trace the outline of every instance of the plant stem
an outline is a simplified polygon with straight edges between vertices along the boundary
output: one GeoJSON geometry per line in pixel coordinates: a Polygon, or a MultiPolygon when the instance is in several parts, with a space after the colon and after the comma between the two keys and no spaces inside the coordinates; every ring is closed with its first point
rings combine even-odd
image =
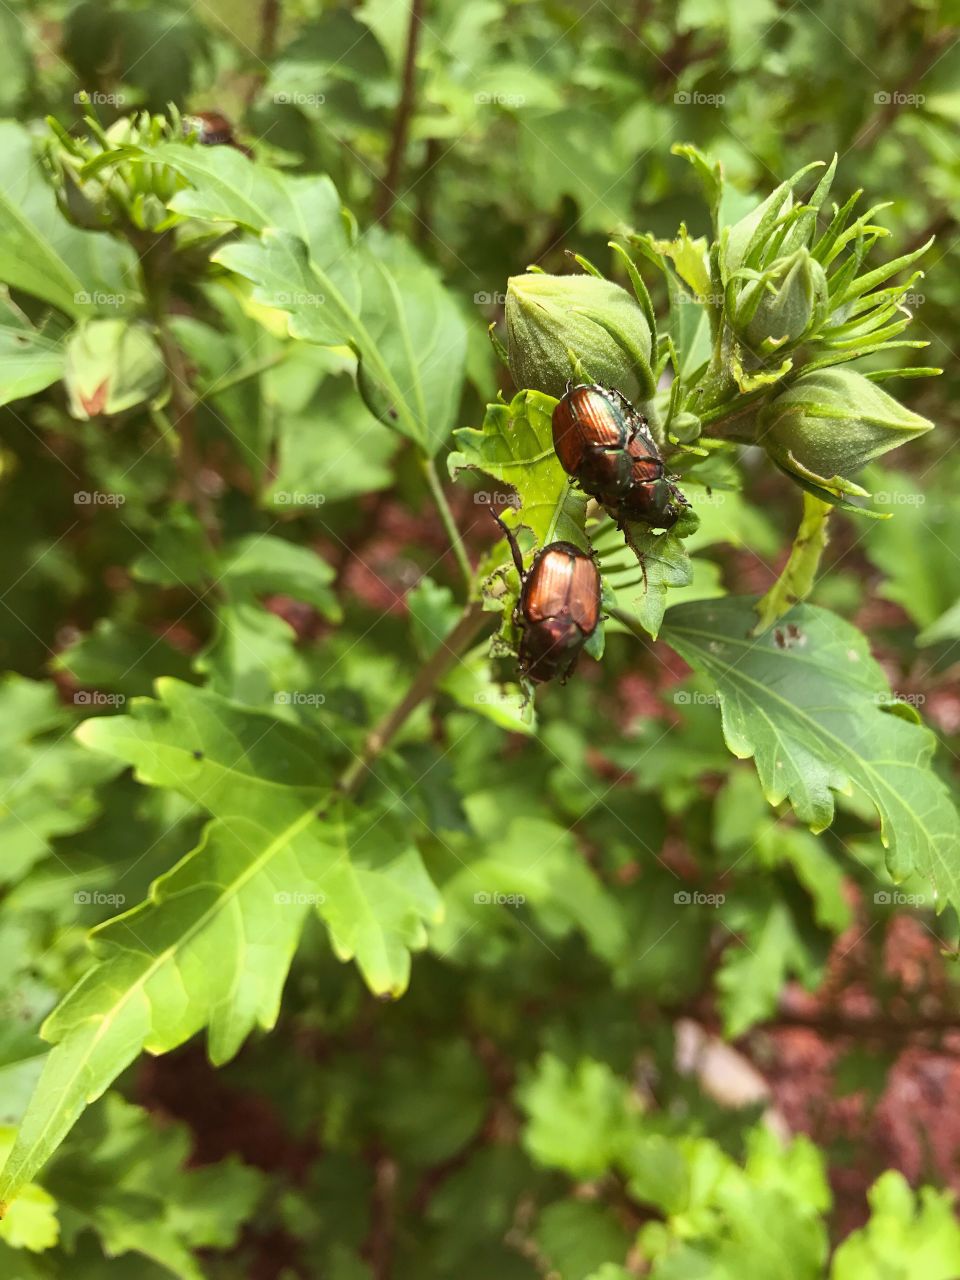
{"type": "Polygon", "coordinates": [[[473,588],[473,570],[463,545],[463,540],[443,490],[433,459],[424,457],[422,463],[426,478],[446,531],[451,541],[451,548],[465,580],[468,592],[473,588]]]}
{"type": "Polygon", "coordinates": [[[259,57],[264,62],[269,62],[275,54],[281,7],[280,0],[263,0],[260,15],[260,26],[259,57]]]}
{"type": "Polygon", "coordinates": [[[402,82],[401,96],[394,119],[394,126],[386,172],[381,182],[376,211],[377,220],[383,225],[388,224],[397,197],[396,193],[401,177],[410,124],[414,108],[416,84],[416,64],[425,0],[411,0],[410,14],[402,82]]]}
{"type": "Polygon", "coordinates": [[[202,460],[195,428],[195,409],[198,401],[190,382],[183,352],[162,319],[157,336],[167,369],[175,420],[172,425],[179,442],[177,458],[182,490],[190,502],[210,544],[215,547],[219,542],[219,527],[211,497],[204,489],[201,482],[202,460]]]}
{"type": "Polygon", "coordinates": [[[403,697],[368,734],[360,753],[341,775],[337,783],[337,790],[342,796],[351,797],[357,792],[373,762],[385,750],[399,730],[418,706],[432,694],[443,677],[452,667],[479,631],[487,615],[479,602],[472,602],[466,608],[459,621],[441,644],[438,650],[421,669],[403,697]]]}
{"type": "Polygon", "coordinates": [[[174,421],[169,425],[179,444],[176,456],[182,492],[192,506],[211,546],[219,544],[219,527],[213,503],[201,484],[202,459],[196,435],[195,414],[198,398],[192,384],[185,356],[169,326],[167,307],[173,255],[173,239],[168,231],[158,235],[131,235],[131,242],[138,255],[143,289],[148,311],[156,328],[156,335],[166,369],[174,421]]]}
{"type": "Polygon", "coordinates": [[[833,506],[804,491],[802,519],[786,564],[776,582],[757,604],[758,622],[752,634],[757,635],[766,630],[794,605],[807,597],[812,589],[824,550],[827,544],[827,522],[833,506]]]}

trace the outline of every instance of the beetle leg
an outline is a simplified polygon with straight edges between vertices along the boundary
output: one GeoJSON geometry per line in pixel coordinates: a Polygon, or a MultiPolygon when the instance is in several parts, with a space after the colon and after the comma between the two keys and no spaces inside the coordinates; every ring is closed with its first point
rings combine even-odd
{"type": "Polygon", "coordinates": [[[617,527],[623,533],[626,543],[636,556],[640,565],[642,573],[645,593],[648,589],[648,580],[644,554],[637,545],[630,531],[626,520],[621,519],[618,523],[617,527]]]}
{"type": "Polygon", "coordinates": [[[498,514],[491,507],[490,510],[492,516],[502,530],[510,548],[515,566],[522,582],[525,572],[518,544],[513,533],[498,514]]]}

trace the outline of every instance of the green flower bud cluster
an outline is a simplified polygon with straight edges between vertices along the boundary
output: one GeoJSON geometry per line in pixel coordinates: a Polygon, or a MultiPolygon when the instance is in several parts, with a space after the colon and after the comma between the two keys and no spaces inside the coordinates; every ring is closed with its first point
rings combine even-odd
{"type": "MultiPolygon", "coordinates": [[[[568,382],[593,382],[618,390],[647,414],[661,442],[699,450],[712,436],[756,443],[801,485],[827,501],[839,501],[844,493],[865,493],[850,478],[868,462],[931,429],[931,423],[901,405],[875,383],[895,371],[871,366],[869,377],[846,364],[897,347],[927,345],[898,339],[912,317],[903,300],[920,271],[904,276],[928,245],[865,271],[866,253],[887,230],[873,223],[876,207],[855,218],[856,196],[826,215],[825,204],[835,174],[835,159],[804,203],[794,191],[814,164],[802,169],[736,223],[720,226],[720,200],[710,197],[716,220],[714,242],[689,237],[684,226],[674,242],[633,235],[630,240],[665,273],[670,304],[670,328],[658,338],[653,309],[634,262],[626,260],[637,298],[588,267],[585,275],[554,276],[532,272],[510,279],[506,298],[507,358],[516,386],[561,397],[568,382]]],[[[700,167],[716,185],[723,179],[703,162],[700,167]]],[[[939,373],[920,367],[914,375],[939,373]]]]}
{"type": "Polygon", "coordinates": [[[66,132],[56,121],[50,121],[52,131],[43,157],[61,210],[71,222],[85,229],[134,229],[158,234],[181,220],[166,207],[173,195],[186,183],[168,166],[130,160],[131,148],[181,137],[183,131],[179,116],[174,113],[170,118],[144,113],[137,118],[123,117],[104,129],[92,114],[87,116],[88,135],[76,137],[66,132]]]}

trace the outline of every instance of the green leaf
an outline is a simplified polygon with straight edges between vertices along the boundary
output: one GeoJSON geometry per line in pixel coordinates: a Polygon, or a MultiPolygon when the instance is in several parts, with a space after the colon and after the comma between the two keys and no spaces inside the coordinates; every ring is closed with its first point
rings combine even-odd
{"type": "Polygon", "coordinates": [[[35,158],[33,139],[24,127],[9,120],[0,122],[0,153],[4,158],[4,184],[0,196],[0,281],[53,305],[73,318],[94,314],[99,308],[99,297],[134,299],[139,291],[132,285],[134,256],[130,247],[105,234],[80,231],[69,224],[57,208],[53,191],[45,181],[35,158]]]}
{"type": "Polygon", "coordinates": [[[565,1280],[584,1280],[607,1260],[624,1260],[629,1244],[629,1236],[614,1212],[603,1204],[569,1199],[554,1202],[544,1209],[537,1223],[536,1240],[553,1271],[565,1280]]]}
{"type": "Polygon", "coordinates": [[[605,1063],[584,1057],[573,1069],[548,1053],[539,1060],[536,1071],[517,1089],[517,1099],[528,1118],[523,1137],[524,1146],[534,1160],[546,1167],[560,1169],[577,1179],[598,1178],[613,1165],[623,1145],[630,1116],[627,1094],[623,1083],[605,1063]]]}
{"type": "MultiPolygon", "coordinates": [[[[145,1111],[110,1093],[102,1106],[86,1114],[70,1147],[58,1156],[47,1178],[62,1207],[64,1248],[73,1253],[79,1235],[87,1228],[96,1231],[105,1253],[111,1257],[132,1253],[153,1261],[180,1280],[204,1280],[194,1249],[228,1248],[235,1244],[241,1227],[253,1214],[264,1184],[263,1175],[233,1158],[199,1168],[187,1168],[191,1146],[189,1132],[184,1125],[167,1122],[160,1128],[145,1111]]],[[[11,1208],[11,1215],[20,1204],[19,1198],[11,1208]]]]}
{"type": "MultiPolygon", "coordinates": [[[[55,1198],[41,1187],[35,1184],[28,1184],[22,1190],[16,1201],[0,1221],[0,1240],[15,1249],[24,1249],[38,1253],[54,1247],[58,1242],[60,1231],[55,1198]]],[[[15,1129],[3,1126],[0,1130],[0,1161],[6,1160],[14,1143],[15,1129]]]]}
{"type": "Polygon", "coordinates": [[[888,710],[891,698],[886,677],[870,654],[865,637],[851,625],[823,610],[807,606],[796,607],[771,631],[751,640],[750,601],[738,597],[677,606],[667,614],[664,637],[694,668],[710,678],[720,694],[724,733],[729,749],[740,758],[754,758],[767,800],[774,805],[788,798],[800,820],[819,831],[832,823],[835,791],[848,793],[855,787],[878,809],[890,873],[898,881],[916,869],[934,884],[941,908],[948,901],[960,904],[960,822],[948,792],[929,765],[935,742],[931,732],[888,710]]]}
{"type": "MultiPolygon", "coordinates": [[[[16,884],[34,865],[51,852],[51,840],[83,830],[92,823],[99,810],[96,787],[116,773],[116,766],[90,756],[67,736],[73,717],[58,703],[54,686],[10,674],[0,682],[0,745],[3,759],[0,768],[0,835],[4,850],[0,884],[16,884]]],[[[95,696],[81,691],[74,696],[79,708],[91,707],[95,696]]],[[[111,698],[108,705],[115,705],[117,699],[111,698]]]]}
{"type": "MultiPolygon", "coordinates": [[[[524,391],[517,394],[509,405],[488,405],[482,429],[464,428],[453,433],[459,449],[448,458],[450,474],[455,480],[463,469],[476,470],[513,489],[520,499],[520,522],[533,532],[538,547],[559,540],[568,541],[584,550],[590,549],[584,530],[586,497],[572,488],[553,448],[552,415],[556,400],[537,391],[524,391]]],[[[497,512],[509,516],[509,509],[497,512]]]]}
{"type": "Polygon", "coordinates": [[[630,525],[630,535],[633,546],[627,546],[612,521],[605,520],[592,540],[600,556],[605,581],[616,594],[619,608],[655,639],[659,633],[667,606],[668,589],[686,587],[693,581],[694,567],[681,537],[673,532],[656,533],[639,525],[630,525]]]}
{"type": "Polygon", "coordinates": [[[6,404],[45,389],[62,376],[65,356],[64,341],[60,337],[52,338],[35,328],[10,301],[8,296],[0,295],[0,404],[6,404]]]}
{"type": "Polygon", "coordinates": [[[290,334],[327,346],[350,345],[359,357],[359,385],[369,408],[380,421],[406,435],[432,455],[448,437],[459,402],[466,351],[466,329],[460,312],[434,273],[407,244],[375,228],[357,239],[349,230],[336,190],[327,177],[291,177],[228,148],[199,148],[170,143],[146,150],[146,156],[170,165],[192,185],[176,194],[170,205],[176,212],[218,223],[238,223],[259,236],[259,240],[225,245],[213,259],[254,283],[258,300],[289,314],[290,334]]]}
{"type": "Polygon", "coordinates": [[[139,779],[150,786],[169,787],[214,816],[197,847],[153,885],[150,900],[101,927],[94,934],[99,960],[48,1019],[42,1033],[54,1045],[0,1181],[0,1200],[7,1202],[46,1160],[81,1113],[140,1051],[167,1052],[209,1025],[209,1054],[215,1063],[231,1058],[254,1026],[270,1028],[277,1018],[282,987],[307,913],[314,908],[326,922],[335,953],[343,960],[355,957],[374,991],[399,995],[409,979],[409,949],[426,945],[425,920],[438,918],[440,901],[401,822],[387,814],[372,822],[332,796],[324,777],[325,743],[315,735],[175,681],[158,681],[159,701],[135,700],[130,715],[87,721],[78,732],[84,743],[134,765],[139,779]]]}
{"type": "Polygon", "coordinates": [[[915,1194],[901,1173],[891,1170],[881,1176],[868,1193],[872,1213],[865,1227],[853,1232],[837,1249],[830,1272],[830,1280],[954,1280],[960,1272],[960,1227],[957,1223],[952,1193],[924,1186],[915,1194]]]}
{"type": "Polygon", "coordinates": [[[807,951],[788,905],[784,901],[765,900],[757,911],[725,909],[724,921],[742,945],[728,947],[724,952],[716,978],[726,1037],[734,1040],[756,1023],[773,1015],[788,976],[795,975],[810,979],[811,967],[807,951]]]}

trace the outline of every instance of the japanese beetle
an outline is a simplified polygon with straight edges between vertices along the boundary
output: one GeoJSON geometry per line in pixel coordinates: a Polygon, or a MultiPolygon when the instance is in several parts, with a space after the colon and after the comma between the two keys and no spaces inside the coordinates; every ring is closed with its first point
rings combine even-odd
{"type": "Polygon", "coordinates": [[[573,672],[583,646],[593,634],[600,620],[601,586],[599,570],[591,557],[566,541],[551,542],[536,553],[528,571],[524,569],[520,551],[512,531],[494,514],[508,541],[522,586],[514,619],[521,631],[518,659],[521,673],[537,684],[559,677],[564,683],[573,672]]]}
{"type": "Polygon", "coordinates": [[[198,111],[183,118],[183,129],[186,136],[195,133],[201,145],[210,146],[226,145],[241,151],[249,157],[253,154],[250,149],[237,141],[230,121],[222,113],[215,111],[198,111]]]}
{"type": "Polygon", "coordinates": [[[645,419],[620,392],[597,385],[583,384],[569,387],[554,409],[552,420],[554,447],[561,465],[589,495],[602,504],[621,527],[627,521],[642,522],[657,528],[672,528],[688,504],[679,489],[666,477],[664,464],[645,419]]]}

